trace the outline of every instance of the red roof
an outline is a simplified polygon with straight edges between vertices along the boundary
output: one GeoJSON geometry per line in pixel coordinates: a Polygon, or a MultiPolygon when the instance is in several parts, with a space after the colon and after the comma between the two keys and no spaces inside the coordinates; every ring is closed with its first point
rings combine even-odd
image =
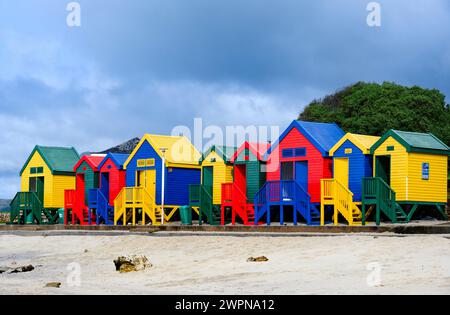
{"type": "Polygon", "coordinates": [[[249,149],[257,158],[260,162],[264,160],[264,156],[267,152],[270,147],[270,143],[259,143],[249,142],[247,141],[236,151],[231,160],[233,164],[238,157],[245,149],[249,149]]]}
{"type": "Polygon", "coordinates": [[[98,171],[98,167],[104,159],[107,156],[105,155],[85,155],[81,157],[81,158],[75,166],[74,169],[75,172],[83,162],[85,162],[92,168],[94,172],[97,172],[98,171]]]}

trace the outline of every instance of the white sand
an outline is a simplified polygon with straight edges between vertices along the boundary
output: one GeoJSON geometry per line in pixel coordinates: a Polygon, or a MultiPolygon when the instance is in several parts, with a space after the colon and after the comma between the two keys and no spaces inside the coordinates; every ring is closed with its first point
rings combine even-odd
{"type": "Polygon", "coordinates": [[[25,236],[0,235],[0,266],[10,265],[15,262],[19,265],[32,264],[39,267],[29,273],[0,275],[0,294],[200,294],[355,294],[359,293],[384,294],[450,294],[450,239],[446,236],[373,237],[360,235],[324,237],[278,237],[256,236],[247,237],[225,236],[171,236],[164,234],[157,236],[136,235],[112,236],[25,236]],[[146,255],[154,266],[150,270],[127,274],[118,274],[112,262],[118,255],[142,254],[146,255]],[[382,265],[381,284],[374,287],[367,285],[367,263],[376,262],[382,265]],[[67,265],[74,262],[81,265],[81,287],[70,287],[67,281],[68,274],[67,265]],[[250,263],[246,261],[248,257],[266,255],[270,260],[265,263],[250,263]],[[63,282],[60,289],[44,288],[45,283],[54,281],[63,282]]]}

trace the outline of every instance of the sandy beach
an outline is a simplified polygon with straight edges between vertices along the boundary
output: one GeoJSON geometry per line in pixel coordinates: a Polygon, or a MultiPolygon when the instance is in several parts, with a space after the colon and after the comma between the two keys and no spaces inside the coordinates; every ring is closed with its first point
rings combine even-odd
{"type": "Polygon", "coordinates": [[[0,266],[15,266],[32,264],[36,268],[30,273],[0,274],[0,294],[269,294],[450,294],[450,235],[413,236],[371,235],[348,235],[311,237],[289,236],[182,235],[165,233],[157,233],[152,235],[82,236],[78,235],[60,236],[24,236],[0,234],[0,266]],[[116,271],[112,260],[120,255],[146,255],[154,266],[145,271],[121,274],[116,271]],[[66,268],[74,262],[81,268],[79,285],[72,286],[73,273],[66,268]],[[367,268],[375,264],[381,268],[379,282],[367,284],[373,271],[367,268]],[[268,257],[270,261],[257,263],[247,262],[248,257],[262,255],[268,257]],[[61,288],[45,288],[46,282],[62,282],[61,288]]]}

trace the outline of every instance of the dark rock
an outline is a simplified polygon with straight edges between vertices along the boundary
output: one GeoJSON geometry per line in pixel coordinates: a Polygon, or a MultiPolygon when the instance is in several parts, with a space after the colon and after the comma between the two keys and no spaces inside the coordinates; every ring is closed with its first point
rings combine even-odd
{"type": "Polygon", "coordinates": [[[26,266],[23,266],[15,268],[14,268],[10,271],[8,272],[12,274],[15,273],[19,273],[30,272],[34,270],[35,269],[34,266],[30,265],[26,266]]]}
{"type": "Polygon", "coordinates": [[[141,271],[148,268],[152,267],[152,265],[145,256],[135,256],[127,257],[121,256],[117,258],[117,259],[113,261],[116,269],[116,271],[123,273],[131,272],[136,271],[141,271]]]}
{"type": "Polygon", "coordinates": [[[251,257],[246,260],[249,262],[266,262],[270,260],[268,258],[264,256],[259,256],[261,257],[251,257]]]}
{"type": "Polygon", "coordinates": [[[13,267],[0,266],[0,274],[4,273],[11,274],[19,273],[30,272],[34,270],[35,269],[34,266],[30,265],[27,266],[13,267]]]}

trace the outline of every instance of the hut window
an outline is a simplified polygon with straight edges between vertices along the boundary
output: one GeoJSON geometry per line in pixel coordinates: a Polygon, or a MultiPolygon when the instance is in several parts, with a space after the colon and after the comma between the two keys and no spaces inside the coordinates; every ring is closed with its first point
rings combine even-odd
{"type": "Polygon", "coordinates": [[[352,148],[348,148],[346,149],[345,150],[345,154],[352,154],[352,148]]]}
{"type": "Polygon", "coordinates": [[[216,158],[211,158],[210,162],[213,163],[215,163],[217,161],[216,158]]]}
{"type": "Polygon", "coordinates": [[[422,163],[422,180],[429,180],[430,174],[430,167],[429,163],[422,163]]]}
{"type": "Polygon", "coordinates": [[[147,162],[143,159],[139,159],[141,160],[137,160],[137,167],[145,167],[146,163],[147,162]]]}
{"type": "Polygon", "coordinates": [[[34,167],[30,168],[30,174],[42,174],[43,172],[43,167],[34,167]]]}
{"type": "Polygon", "coordinates": [[[394,151],[395,149],[395,147],[393,146],[387,146],[387,151],[394,151]]]}
{"type": "Polygon", "coordinates": [[[146,161],[146,165],[147,167],[151,167],[155,166],[155,159],[147,159],[146,161]]]}
{"type": "Polygon", "coordinates": [[[294,154],[293,149],[283,149],[282,152],[282,157],[285,158],[290,158],[294,156],[294,154]]]}
{"type": "Polygon", "coordinates": [[[306,148],[296,148],[295,151],[295,156],[298,157],[302,157],[306,155],[306,148]]]}

